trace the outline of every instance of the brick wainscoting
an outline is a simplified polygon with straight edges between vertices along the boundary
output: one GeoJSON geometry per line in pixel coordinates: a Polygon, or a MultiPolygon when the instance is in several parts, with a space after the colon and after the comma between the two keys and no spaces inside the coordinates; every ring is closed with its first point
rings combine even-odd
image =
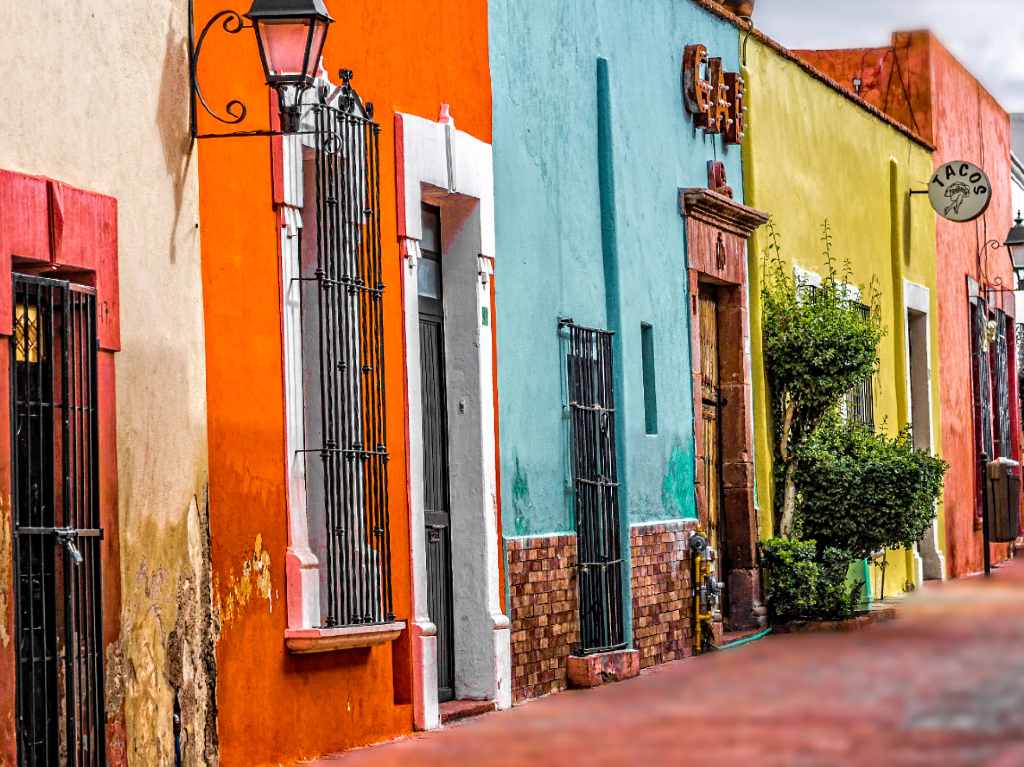
{"type": "Polygon", "coordinates": [[[687,542],[690,531],[697,521],[680,521],[667,523],[630,527],[630,540],[632,559],[632,577],[634,646],[640,653],[640,666],[644,668],[692,655],[692,610],[691,573],[687,542]]]}
{"type": "Polygon", "coordinates": [[[513,703],[566,689],[566,663],[572,644],[579,641],[577,585],[574,566],[576,559],[576,538],[571,535],[506,539],[510,602],[513,703]]]}

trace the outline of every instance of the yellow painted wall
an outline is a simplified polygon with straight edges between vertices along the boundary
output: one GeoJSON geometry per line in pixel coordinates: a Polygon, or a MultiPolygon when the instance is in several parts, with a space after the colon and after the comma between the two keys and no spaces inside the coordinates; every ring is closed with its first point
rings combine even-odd
{"type": "MultiPolygon", "coordinates": [[[[748,131],[743,150],[745,203],[771,214],[782,239],[783,258],[795,265],[820,274],[824,272],[820,226],[828,218],[833,232],[833,257],[850,262],[853,283],[864,289],[874,277],[881,294],[882,321],[887,332],[880,345],[880,369],[874,381],[875,419],[879,429],[891,434],[910,419],[909,408],[903,279],[928,287],[930,295],[932,436],[934,450],[940,455],[939,386],[935,258],[935,216],[925,196],[909,197],[908,190],[926,188],[932,169],[931,151],[813,76],[791,60],[754,38],[748,42],[745,75],[748,93],[748,131]]],[[[770,418],[761,345],[760,273],[767,232],[763,227],[750,242],[751,323],[755,418],[755,453],[762,538],[773,535],[770,418]]],[[[885,595],[895,594],[916,578],[911,552],[890,552],[885,595]]],[[[879,594],[879,571],[875,568],[874,594],[879,594]]],[[[945,548],[940,508],[940,550],[945,548]]]]}

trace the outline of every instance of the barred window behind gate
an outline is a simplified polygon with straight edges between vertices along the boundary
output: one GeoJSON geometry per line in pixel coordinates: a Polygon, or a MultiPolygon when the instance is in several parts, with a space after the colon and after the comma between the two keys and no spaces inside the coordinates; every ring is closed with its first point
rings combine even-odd
{"type": "MultiPolygon", "coordinates": [[[[869,377],[847,394],[845,400],[847,417],[873,430],[875,425],[874,416],[873,389],[873,379],[869,377]]],[[[858,308],[865,317],[870,315],[870,307],[863,304],[857,304],[858,308]]]]}
{"type": "MultiPolygon", "coordinates": [[[[970,310],[972,349],[972,380],[974,393],[975,429],[975,439],[978,452],[986,454],[989,458],[993,457],[990,356],[986,349],[986,341],[988,309],[985,301],[979,298],[971,301],[970,310]]],[[[976,516],[980,519],[982,512],[982,490],[985,481],[980,462],[976,469],[976,516]]]]}
{"type": "Polygon", "coordinates": [[[993,312],[996,329],[996,336],[992,343],[991,353],[993,370],[993,382],[995,405],[995,435],[997,455],[1009,457],[1012,451],[1011,444],[1009,368],[1009,332],[1007,315],[998,309],[993,312]]]}
{"type": "Polygon", "coordinates": [[[303,150],[306,184],[301,264],[304,413],[307,501],[311,545],[320,559],[322,625],[329,627],[393,621],[388,502],[388,452],[386,443],[385,384],[379,209],[379,127],[372,119],[372,107],[364,107],[346,82],[338,107],[319,104],[309,109],[316,131],[303,150]]]}
{"type": "Polygon", "coordinates": [[[574,490],[580,630],[579,655],[623,647],[622,583],[615,431],[615,403],[612,361],[613,334],[609,331],[580,327],[565,319],[561,324],[565,343],[570,441],[570,462],[574,490]]]}
{"type": "MultiPolygon", "coordinates": [[[[848,392],[844,398],[842,404],[843,411],[847,418],[874,430],[875,425],[874,414],[873,389],[873,378],[868,378],[848,392]]],[[[812,301],[820,300],[822,294],[820,287],[809,283],[800,283],[799,288],[800,293],[812,301]]],[[[871,311],[870,307],[860,303],[855,304],[863,316],[868,317],[871,311]]]]}

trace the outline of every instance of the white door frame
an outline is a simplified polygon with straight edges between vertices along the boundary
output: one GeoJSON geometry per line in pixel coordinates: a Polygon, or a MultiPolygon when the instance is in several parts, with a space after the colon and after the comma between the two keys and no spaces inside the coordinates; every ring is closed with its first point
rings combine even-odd
{"type": "Polygon", "coordinates": [[[418,270],[422,233],[421,202],[439,205],[442,213],[444,308],[446,328],[445,350],[448,396],[453,587],[455,627],[455,697],[493,700],[498,708],[511,707],[510,623],[500,604],[493,363],[490,284],[495,250],[492,146],[456,129],[445,104],[437,122],[398,112],[395,117],[395,133],[399,239],[405,263],[402,286],[405,329],[411,570],[413,606],[412,625],[414,724],[420,730],[440,726],[436,672],[436,628],[428,616],[426,553],[422,477],[423,453],[418,294],[418,270]]]}
{"type": "MultiPolygon", "coordinates": [[[[926,407],[929,429],[927,449],[934,455],[937,426],[932,420],[933,409],[932,390],[932,365],[930,292],[928,287],[903,279],[904,306],[903,315],[905,346],[904,350],[906,378],[905,382],[909,417],[913,419],[913,404],[912,361],[910,353],[910,312],[922,315],[926,324],[925,344],[926,379],[925,388],[927,399],[926,407]]],[[[927,578],[933,580],[946,580],[946,567],[944,554],[940,547],[937,517],[914,550],[914,559],[916,571],[916,581],[919,585],[927,578]]]]}

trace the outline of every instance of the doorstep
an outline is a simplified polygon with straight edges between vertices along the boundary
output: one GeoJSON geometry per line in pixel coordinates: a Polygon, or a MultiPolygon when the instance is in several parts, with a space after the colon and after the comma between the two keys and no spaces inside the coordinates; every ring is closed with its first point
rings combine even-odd
{"type": "Polygon", "coordinates": [[[496,711],[496,703],[491,700],[453,700],[440,704],[440,720],[442,725],[496,711]]]}
{"type": "Polygon", "coordinates": [[[639,676],[639,651],[626,649],[581,656],[570,655],[567,661],[568,686],[576,688],[590,688],[639,676]]]}

